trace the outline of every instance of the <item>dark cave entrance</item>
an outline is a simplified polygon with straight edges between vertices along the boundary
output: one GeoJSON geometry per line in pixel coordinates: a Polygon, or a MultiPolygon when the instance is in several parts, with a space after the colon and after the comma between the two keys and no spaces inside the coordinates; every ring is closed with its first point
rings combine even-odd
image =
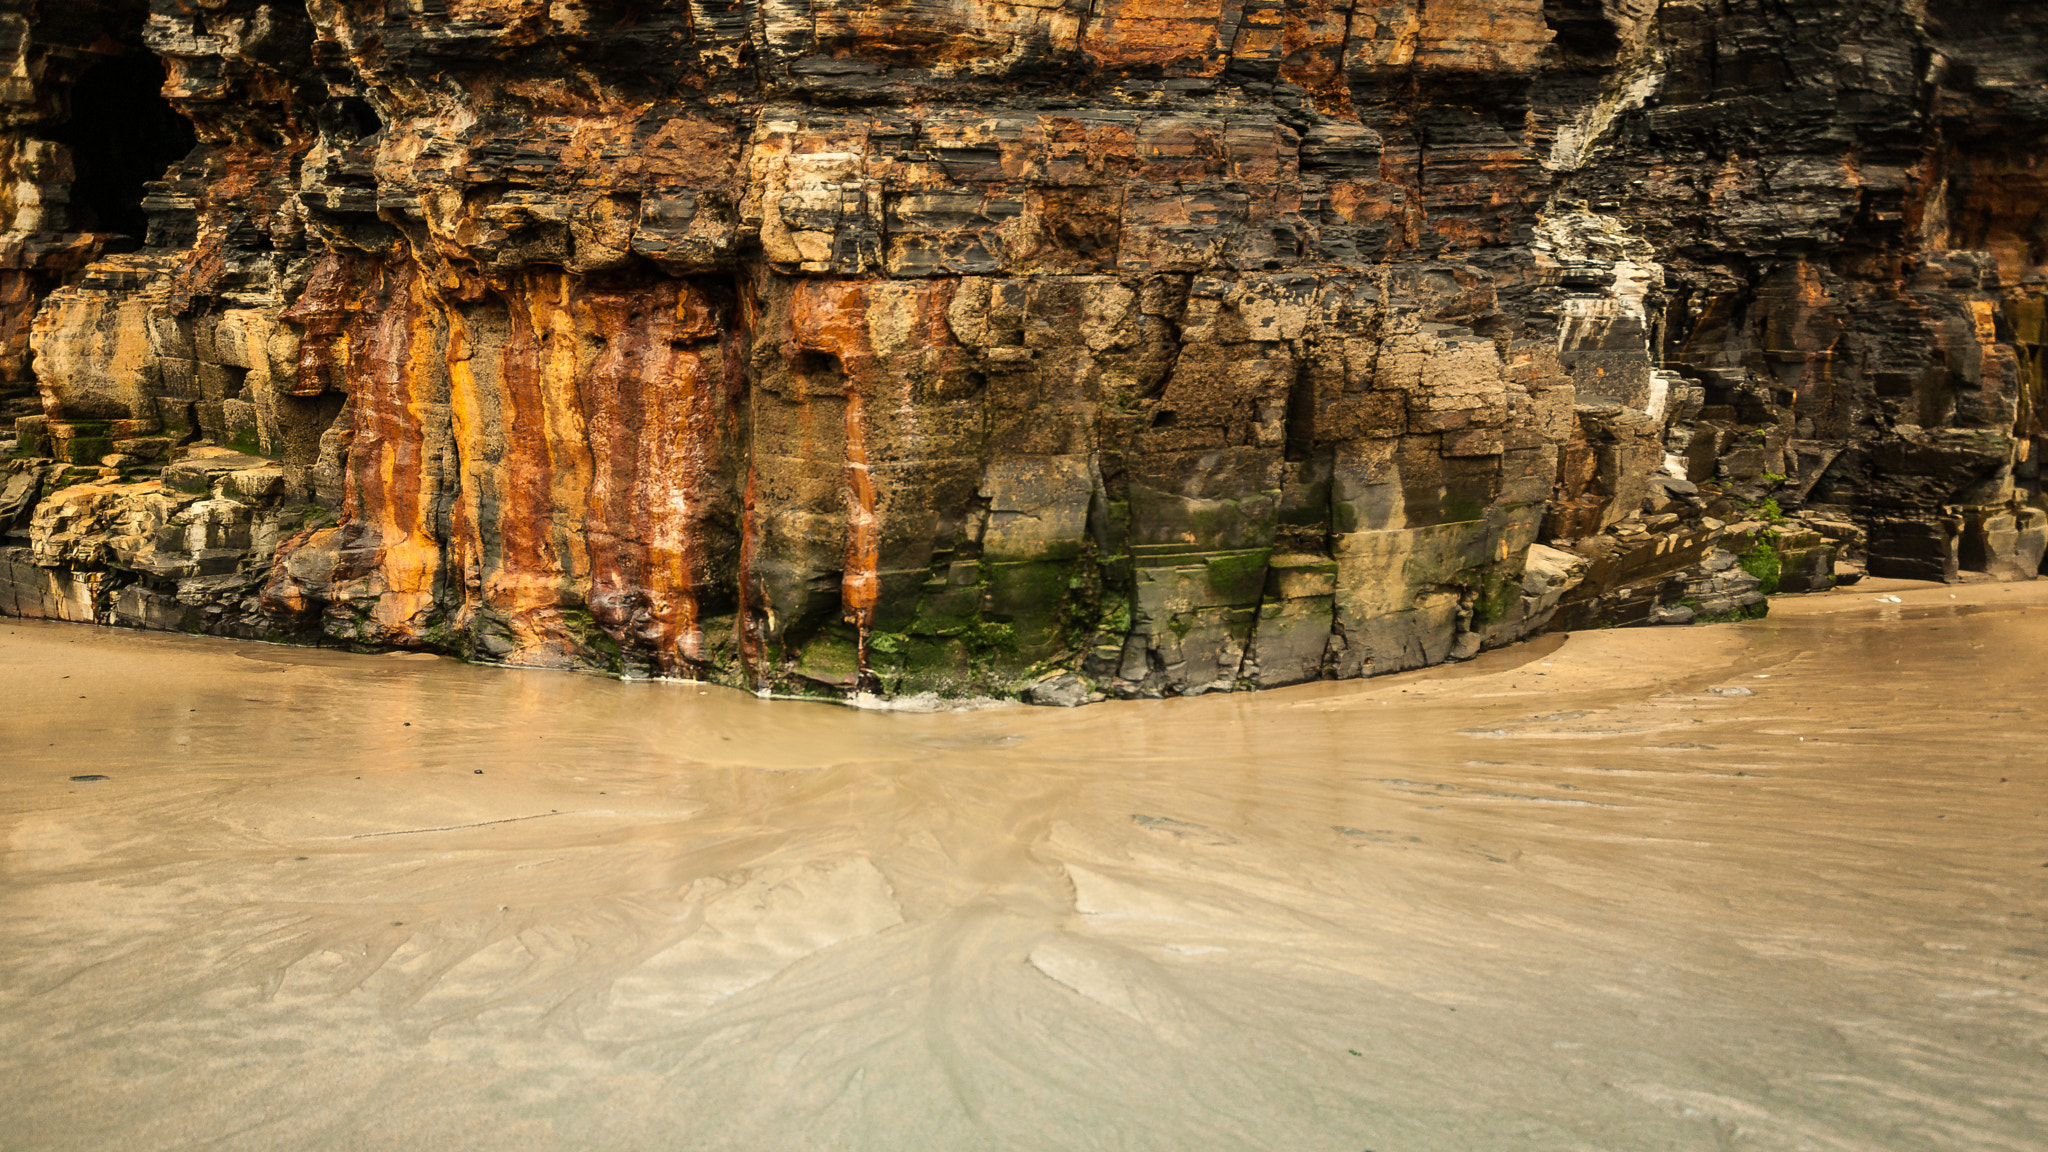
{"type": "Polygon", "coordinates": [[[1616,29],[1600,0],[1544,0],[1544,18],[1556,35],[1553,47],[1568,64],[1584,67],[1600,67],[1613,64],[1621,46],[1616,29]]]}
{"type": "Polygon", "coordinates": [[[198,141],[192,124],[160,94],[166,75],[160,59],[149,53],[137,53],[104,59],[87,70],[70,89],[70,116],[47,134],[70,149],[75,173],[69,208],[71,230],[122,234],[130,241],[109,244],[108,251],[127,251],[141,246],[146,237],[148,222],[142,206],[147,182],[160,179],[169,166],[186,155],[198,141]]]}

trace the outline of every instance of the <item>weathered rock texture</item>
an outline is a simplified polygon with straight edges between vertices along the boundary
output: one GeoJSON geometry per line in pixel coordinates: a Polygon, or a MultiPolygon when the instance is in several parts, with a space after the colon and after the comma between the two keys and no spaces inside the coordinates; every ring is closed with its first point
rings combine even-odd
{"type": "Polygon", "coordinates": [[[27,380],[22,345],[31,312],[40,413],[17,421],[17,455],[0,515],[28,538],[0,560],[0,610],[220,632],[437,648],[486,660],[715,678],[773,690],[1011,691],[1040,680],[1039,698],[1203,692],[1410,669],[1561,624],[1741,615],[1780,577],[1823,587],[1850,550],[1880,574],[2031,577],[2048,536],[2037,476],[2048,259],[2048,13],[2032,0],[1724,3],[1719,0],[1053,0],[1045,5],[641,0],[0,0],[10,35],[4,149],[13,229],[0,239],[0,385],[27,380]],[[163,97],[198,141],[147,187],[139,248],[61,206],[119,197],[79,164],[95,56],[164,73],[163,97]]]}

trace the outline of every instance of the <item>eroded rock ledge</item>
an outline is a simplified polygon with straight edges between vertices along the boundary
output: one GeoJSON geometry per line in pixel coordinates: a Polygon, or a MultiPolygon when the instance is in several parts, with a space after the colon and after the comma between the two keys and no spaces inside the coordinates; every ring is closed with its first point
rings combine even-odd
{"type": "Polygon", "coordinates": [[[1770,588],[1826,587],[1841,561],[1931,579],[2032,577],[2048,538],[2038,476],[2048,237],[2048,15],[2029,0],[1934,13],[1906,0],[1752,5],[1683,0],[1439,0],[1406,2],[1059,0],[1042,7],[611,0],[3,0],[8,233],[0,236],[0,402],[16,406],[0,494],[0,612],[245,636],[432,648],[480,660],[704,678],[782,692],[1017,693],[1057,702],[1267,686],[1410,669],[1554,627],[1751,615],[1770,588]]]}

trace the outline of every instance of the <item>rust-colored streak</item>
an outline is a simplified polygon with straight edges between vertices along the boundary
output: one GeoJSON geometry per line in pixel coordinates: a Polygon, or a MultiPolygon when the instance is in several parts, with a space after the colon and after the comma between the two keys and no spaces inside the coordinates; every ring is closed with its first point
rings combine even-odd
{"type": "Polygon", "coordinates": [[[548,389],[562,374],[561,357],[574,355],[574,339],[557,341],[562,273],[543,269],[518,275],[506,290],[508,333],[499,372],[501,426],[493,431],[502,459],[497,475],[500,482],[494,523],[482,526],[485,536],[496,535],[496,564],[485,564],[482,583],[485,600],[509,620],[517,650],[508,660],[520,663],[556,663],[567,640],[560,612],[570,575],[556,546],[556,446],[564,444],[556,438],[548,389]]]}
{"type": "Polygon", "coordinates": [[[441,555],[422,488],[430,476],[423,449],[424,433],[420,331],[433,325],[418,288],[418,267],[408,260],[379,266],[373,294],[381,306],[365,311],[350,342],[354,349],[350,403],[353,432],[342,514],[356,548],[374,548],[375,568],[383,585],[368,618],[381,640],[416,640],[433,603],[441,555]]]}
{"type": "MultiPolygon", "coordinates": [[[[763,627],[757,613],[762,600],[758,588],[758,527],[756,517],[757,481],[751,438],[742,427],[731,429],[735,439],[747,442],[747,465],[740,511],[740,529],[735,592],[737,607],[734,636],[743,680],[758,687],[764,682],[763,627]]],[[[733,278],[736,328],[728,333],[723,352],[725,412],[736,415],[745,411],[751,337],[759,325],[759,301],[749,281],[742,277],[733,278]]]]}
{"type": "Polygon", "coordinates": [[[484,465],[482,458],[483,428],[481,391],[474,370],[475,342],[462,310],[445,295],[438,299],[448,326],[446,356],[449,386],[451,440],[456,457],[453,468],[447,567],[451,577],[459,580],[460,602],[455,614],[455,625],[466,630],[473,624],[477,609],[483,605],[482,569],[485,552],[481,536],[484,465]]]}
{"type": "Polygon", "coordinates": [[[846,567],[842,584],[842,600],[850,619],[865,633],[871,622],[879,594],[880,528],[866,442],[866,399],[860,386],[849,380],[845,412],[845,464],[851,505],[846,567]]]}
{"type": "Polygon", "coordinates": [[[708,513],[707,477],[717,455],[718,375],[724,356],[706,357],[697,347],[720,334],[717,310],[692,286],[666,280],[648,287],[591,292],[578,301],[579,322],[601,345],[581,389],[592,460],[587,532],[591,570],[590,606],[593,617],[624,644],[647,649],[663,674],[698,674],[707,660],[699,607],[708,577],[703,568],[703,522],[708,513]]]}
{"type": "Polygon", "coordinates": [[[749,683],[759,686],[763,675],[763,640],[761,624],[756,617],[757,602],[760,598],[756,590],[758,551],[758,530],[756,524],[756,472],[750,461],[747,473],[742,506],[737,595],[738,608],[736,629],[742,677],[749,683]]]}
{"type": "Polygon", "coordinates": [[[701,605],[717,586],[704,558],[706,520],[718,513],[727,399],[721,310],[698,288],[682,280],[597,288],[559,270],[532,270],[489,285],[488,294],[428,273],[407,260],[383,266],[358,259],[354,273],[338,262],[318,271],[318,293],[290,318],[340,353],[314,348],[306,374],[346,373],[352,429],[341,532],[293,542],[309,580],[279,578],[271,599],[300,614],[322,597],[373,603],[376,640],[417,641],[438,607],[452,610],[444,622],[473,632],[488,652],[513,663],[558,665],[588,658],[591,635],[569,612],[587,603],[593,620],[664,673],[698,675],[708,664],[701,605]],[[343,288],[352,280],[368,282],[360,306],[343,288]]]}
{"type": "Polygon", "coordinates": [[[879,597],[879,568],[881,529],[867,446],[866,396],[873,359],[868,337],[866,287],[858,281],[807,280],[798,285],[790,305],[791,344],[798,350],[829,354],[838,360],[845,380],[845,473],[849,510],[848,535],[841,590],[844,615],[859,630],[861,674],[866,677],[867,637],[879,597]]]}

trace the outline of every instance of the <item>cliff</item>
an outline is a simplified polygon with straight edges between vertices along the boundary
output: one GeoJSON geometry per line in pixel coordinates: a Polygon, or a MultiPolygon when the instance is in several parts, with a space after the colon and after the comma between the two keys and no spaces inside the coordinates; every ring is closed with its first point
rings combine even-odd
{"type": "Polygon", "coordinates": [[[1767,591],[1827,586],[1842,560],[1927,579],[2031,578],[2048,543],[2038,472],[2048,281],[2048,18],[2031,0],[1993,0],[1939,13],[1911,0],[1729,4],[1706,0],[1050,0],[1046,5],[639,0],[0,0],[10,71],[0,94],[0,400],[19,409],[0,494],[0,611],[241,636],[432,648],[486,661],[695,677],[787,692],[1028,692],[1045,702],[1227,690],[1412,669],[1552,627],[1754,614],[1767,591]]]}

